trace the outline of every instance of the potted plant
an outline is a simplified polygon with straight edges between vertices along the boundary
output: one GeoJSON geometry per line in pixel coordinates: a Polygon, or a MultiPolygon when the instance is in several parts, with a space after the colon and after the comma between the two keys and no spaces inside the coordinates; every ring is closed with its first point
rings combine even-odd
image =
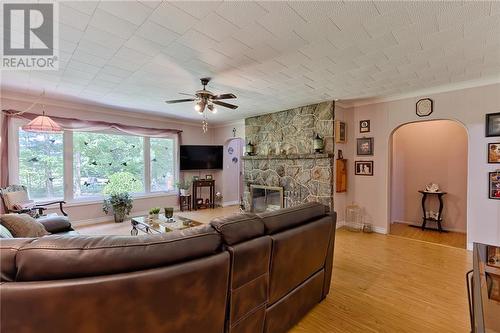
{"type": "Polygon", "coordinates": [[[149,215],[152,220],[158,220],[159,218],[160,208],[153,208],[149,210],[149,215]]]}
{"type": "Polygon", "coordinates": [[[186,196],[189,189],[191,185],[191,183],[190,181],[186,181],[182,180],[176,183],[176,187],[179,189],[181,197],[182,196],[186,196]]]}
{"type": "Polygon", "coordinates": [[[132,203],[133,201],[129,193],[125,192],[123,193],[117,193],[111,194],[109,198],[105,199],[103,203],[103,211],[107,214],[112,211],[114,214],[114,218],[115,222],[123,222],[126,216],[130,213],[133,206],[132,203]]]}

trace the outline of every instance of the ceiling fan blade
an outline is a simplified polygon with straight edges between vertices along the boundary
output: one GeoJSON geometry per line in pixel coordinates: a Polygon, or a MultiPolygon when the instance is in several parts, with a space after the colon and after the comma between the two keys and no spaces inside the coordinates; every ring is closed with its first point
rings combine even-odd
{"type": "Polygon", "coordinates": [[[215,100],[213,100],[212,103],[220,106],[232,109],[235,109],[239,107],[236,105],[231,104],[215,100]]]}
{"type": "Polygon", "coordinates": [[[194,97],[197,95],[192,94],[179,92],[180,95],[192,96],[194,97]]]}
{"type": "Polygon", "coordinates": [[[192,102],[196,100],[197,99],[179,99],[177,100],[172,100],[164,101],[168,104],[172,104],[186,102],[192,102]]]}
{"type": "Polygon", "coordinates": [[[237,98],[234,94],[230,93],[225,93],[227,94],[222,94],[214,96],[212,99],[214,100],[231,99],[237,98]]]}

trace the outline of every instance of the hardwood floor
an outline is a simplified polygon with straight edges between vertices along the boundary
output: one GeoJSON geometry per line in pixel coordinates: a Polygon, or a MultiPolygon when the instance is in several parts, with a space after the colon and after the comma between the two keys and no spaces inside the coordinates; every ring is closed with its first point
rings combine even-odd
{"type": "MultiPolygon", "coordinates": [[[[469,332],[469,322],[465,281],[465,274],[472,266],[472,254],[465,250],[390,235],[355,233],[339,228],[336,237],[333,275],[330,293],[326,299],[315,307],[307,316],[289,332],[294,333],[362,333],[379,332],[452,333],[469,332]]],[[[128,235],[130,231],[130,222],[118,224],[111,222],[77,228],[81,234],[117,234],[128,235]]],[[[227,215],[238,210],[237,206],[216,209],[182,213],[187,217],[206,223],[213,217],[227,215]]]]}
{"type": "Polygon", "coordinates": [[[466,240],[467,238],[465,233],[451,232],[441,233],[437,231],[431,230],[426,230],[424,231],[418,228],[411,227],[407,224],[401,223],[391,223],[390,233],[391,235],[404,237],[422,241],[434,243],[466,249],[466,240]]]}
{"type": "Polygon", "coordinates": [[[448,333],[470,332],[465,279],[465,274],[472,266],[472,254],[464,249],[442,246],[388,235],[355,233],[339,228],[336,238],[332,284],[329,296],[292,329],[290,333],[377,332],[402,332],[448,333]]]}

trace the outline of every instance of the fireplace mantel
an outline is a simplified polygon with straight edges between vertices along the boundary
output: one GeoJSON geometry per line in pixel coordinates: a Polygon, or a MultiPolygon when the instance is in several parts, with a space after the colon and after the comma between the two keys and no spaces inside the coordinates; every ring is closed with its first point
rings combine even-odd
{"type": "Polygon", "coordinates": [[[243,156],[242,159],[245,160],[266,160],[283,159],[287,160],[302,159],[317,159],[330,158],[334,158],[335,154],[331,153],[313,153],[311,154],[300,154],[278,155],[263,155],[247,156],[243,156]]]}

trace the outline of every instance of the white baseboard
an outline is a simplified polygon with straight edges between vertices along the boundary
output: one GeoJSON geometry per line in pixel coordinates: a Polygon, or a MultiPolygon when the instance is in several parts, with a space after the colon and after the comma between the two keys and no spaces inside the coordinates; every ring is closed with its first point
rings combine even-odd
{"type": "MultiPolygon", "coordinates": [[[[372,225],[372,228],[373,232],[381,234],[387,234],[387,229],[383,227],[375,226],[372,225]]],[[[342,220],[343,221],[337,221],[336,228],[337,229],[341,228],[342,227],[347,226],[346,222],[342,220]]],[[[355,225],[357,228],[361,229],[361,225],[355,225]]]]}
{"type": "MultiPolygon", "coordinates": [[[[443,225],[443,229],[447,231],[449,231],[461,233],[466,233],[466,231],[454,228],[449,228],[443,225]]],[[[417,225],[417,223],[408,221],[399,220],[395,220],[395,221],[391,223],[399,223],[411,225],[417,225]]]]}
{"type": "Polygon", "coordinates": [[[224,202],[222,203],[222,207],[237,205],[241,204],[240,203],[240,201],[236,200],[237,201],[232,201],[224,202]]]}

